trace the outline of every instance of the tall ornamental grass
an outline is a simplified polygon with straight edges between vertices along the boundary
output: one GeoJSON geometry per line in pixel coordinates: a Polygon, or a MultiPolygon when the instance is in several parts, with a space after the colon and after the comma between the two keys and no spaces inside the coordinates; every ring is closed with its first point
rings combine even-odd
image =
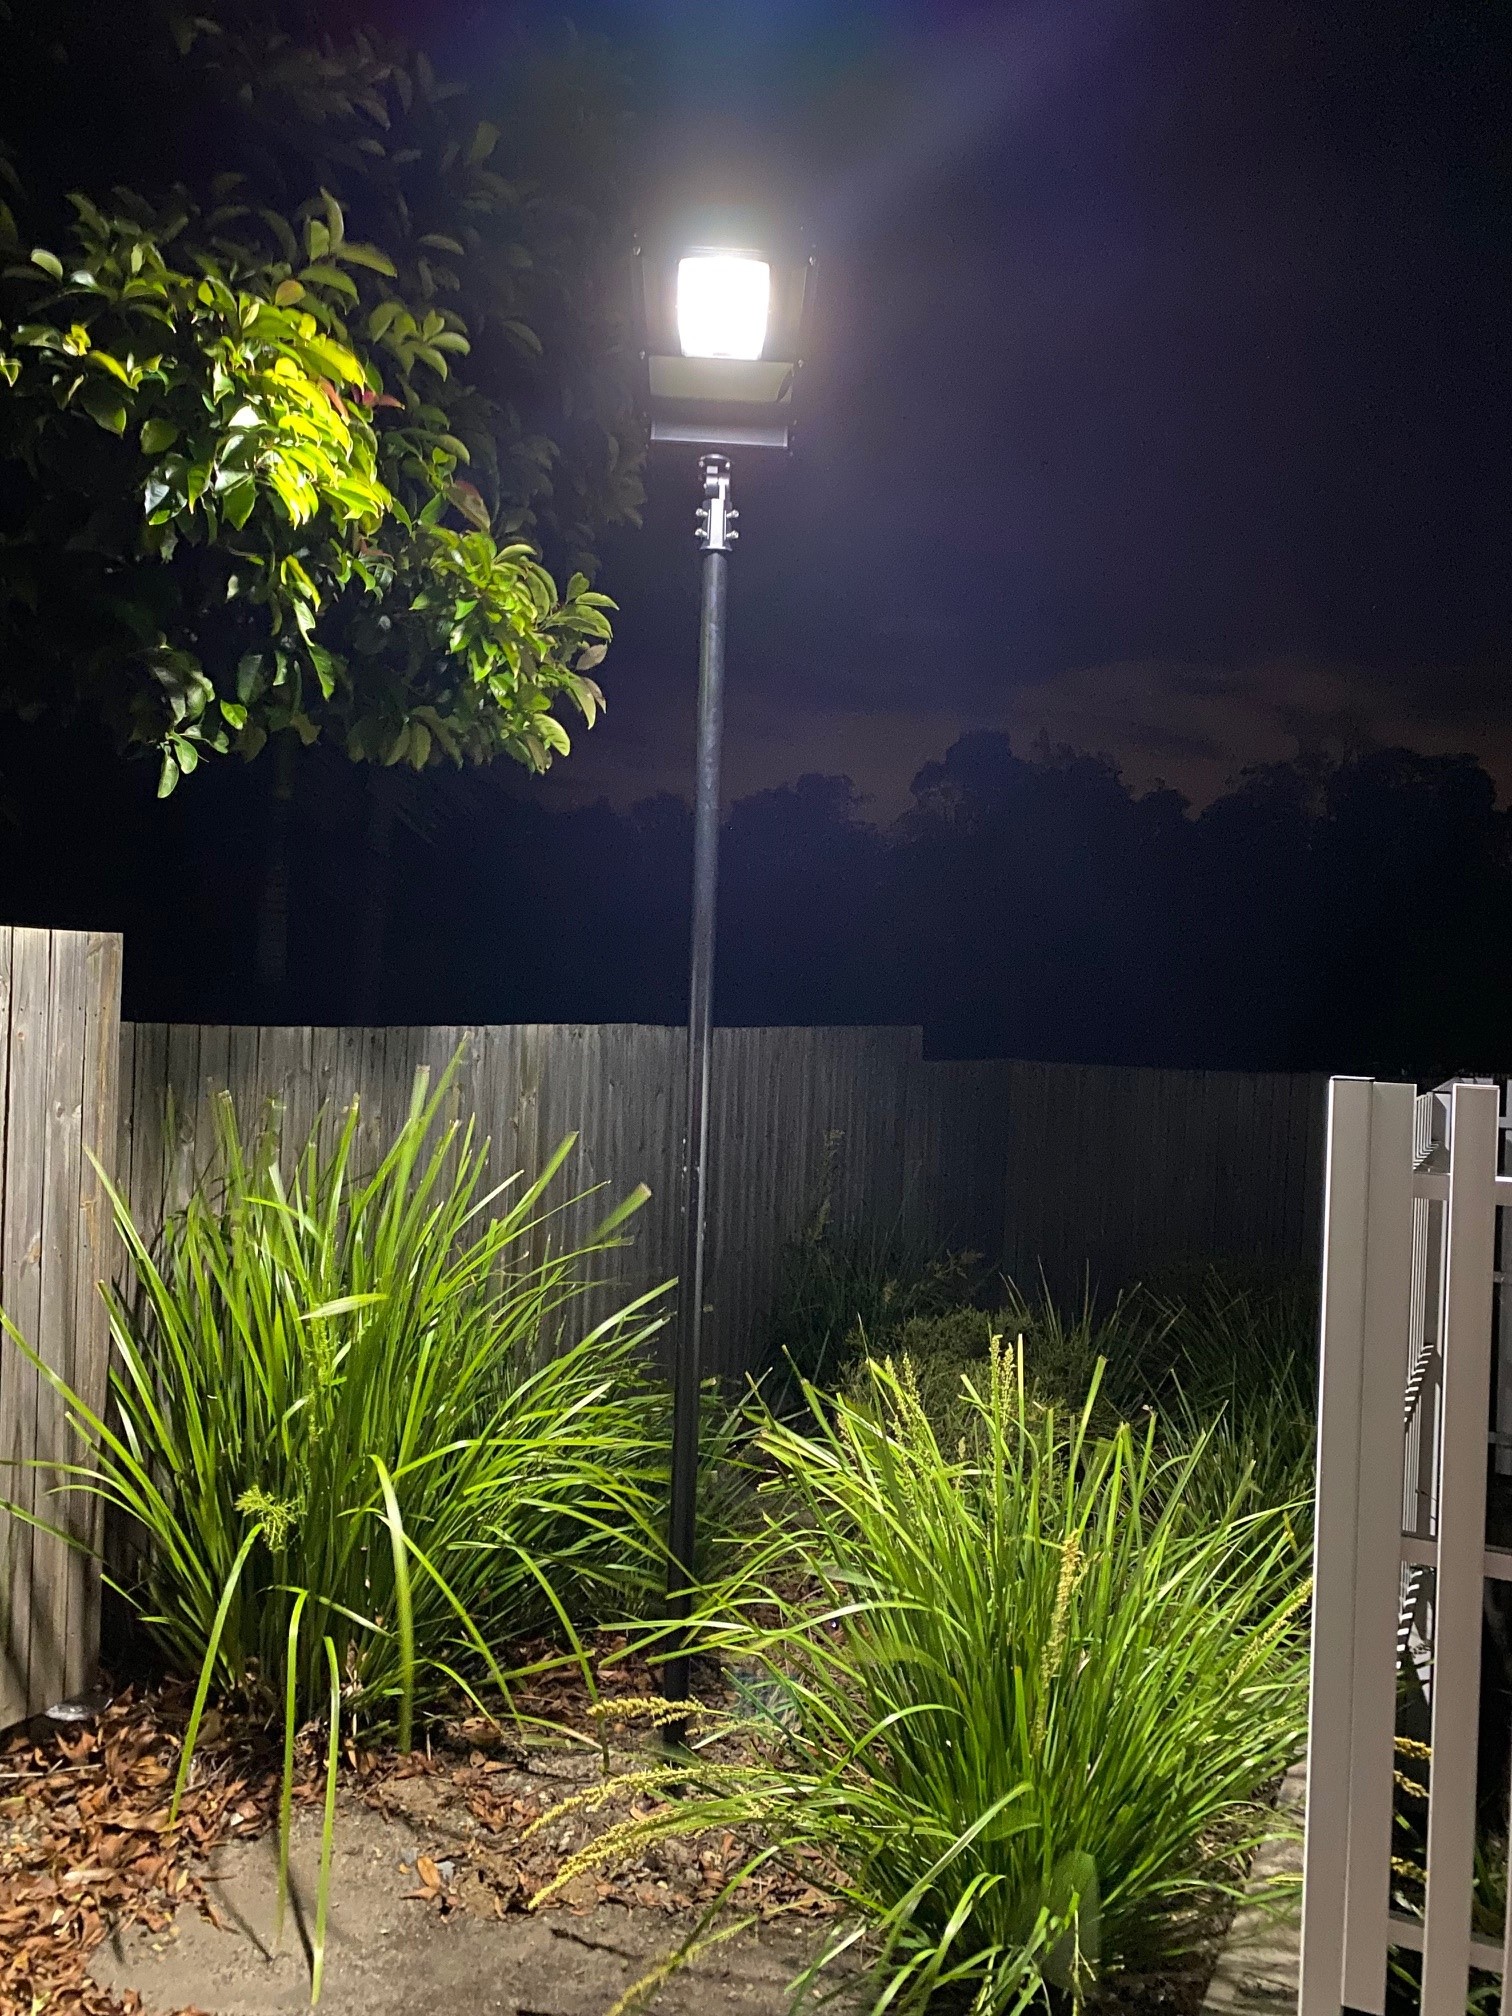
{"type": "MultiPolygon", "coordinates": [[[[1153,1407],[1168,1451],[1177,1453],[1205,1437],[1203,1461],[1184,1489],[1187,1516],[1197,1524],[1219,1517],[1237,1494],[1253,1508],[1289,1507],[1295,1571],[1305,1574],[1311,1550],[1311,1504],[1315,1463],[1316,1307],[1310,1288],[1284,1281],[1256,1285],[1210,1267],[1175,1293],[1136,1288],[1123,1292],[1101,1311],[1089,1293],[1066,1310],[1044,1286],[1031,1298],[1006,1281],[1000,1306],[991,1312],[968,1306],[901,1321],[871,1340],[873,1356],[910,1360],[921,1398],[946,1444],[972,1430],[973,1414],[962,1381],[985,1382],[992,1335],[1018,1335],[1025,1352],[1031,1400],[1078,1412],[1097,1380],[1093,1428],[1106,1433],[1122,1418],[1140,1420],[1153,1407]]],[[[865,1400],[872,1376],[863,1361],[848,1374],[851,1396],[865,1400]]]]}
{"type": "Polygon", "coordinates": [[[649,1839],[711,1827],[756,1826],[773,1855],[807,1851],[806,1873],[824,1872],[849,1915],[803,1984],[869,1933],[874,2010],[915,2011],[938,2004],[996,2016],[1056,1990],[1079,1998],[1099,1979],[1166,1960],[1191,1944],[1232,1883],[1238,1857],[1264,1828],[1263,1792],[1300,1751],[1306,1715],[1302,1604],[1281,1514],[1230,1504],[1200,1528],[1183,1515],[1208,1445],[1162,1457],[1155,1424],[1092,1437],[1092,1402],[1070,1421],[1026,1399],[1022,1367],[995,1348],[986,1382],[968,1395],[976,1430],[953,1446],[941,1440],[906,1370],[873,1364],[869,1399],[809,1393],[810,1415],[801,1428],[767,1417],[758,1439],[771,1470],[766,1541],[749,1574],[711,1601],[705,1640],[747,1677],[746,1757],[713,1741],[692,1760],[626,1779],[622,1796],[673,1795],[649,1814],[632,1809],[563,1873],[634,1850],[649,1839]]]}
{"type": "Polygon", "coordinates": [[[1230,1281],[1211,1268],[1185,1297],[1156,1303],[1166,1320],[1165,1347],[1172,1365],[1158,1403],[1179,1436],[1209,1431],[1210,1447],[1190,1499],[1192,1517],[1206,1516],[1239,1491],[1254,1505],[1290,1506],[1299,1573],[1310,1556],[1316,1453],[1317,1311],[1311,1284],[1283,1283],[1261,1289],[1230,1281]]]}
{"type": "Polygon", "coordinates": [[[660,1583],[666,1400],[648,1377],[644,1346],[662,1322],[653,1293],[582,1328],[579,1302],[647,1191],[638,1188],[578,1246],[562,1245],[548,1194],[573,1145],[569,1136],[535,1181],[484,1190],[487,1144],[440,1118],[450,1072],[432,1095],[422,1069],[403,1125],[371,1175],[355,1174],[356,1105],[327,1147],[317,1125],[285,1181],[271,1126],[244,1145],[229,1097],[217,1107],[217,1161],[154,1252],[113,1189],[114,1217],[137,1283],[133,1295],[108,1294],[114,1349],[108,1415],[96,1415],[5,1321],[6,1333],[63,1397],[82,1460],[62,1467],[63,1485],[92,1494],[121,1516],[132,1578],[118,1585],[175,1671],[198,1678],[170,1813],[176,1818],[211,1690],[240,1694],[284,1728],[279,1841],[279,1929],[286,1892],[296,1733],[309,1717],[326,1720],[326,1792],[312,1960],[312,2002],[322,1988],[341,1724],[392,1734],[409,1749],[417,1710],[441,1693],[495,1688],[507,1704],[513,1679],[501,1662],[506,1641],[543,1625],[557,1631],[593,1684],[576,1625],[605,1606],[619,1613],[660,1583]]]}
{"type": "Polygon", "coordinates": [[[216,1162],[154,1252],[113,1190],[115,1220],[135,1277],[135,1294],[110,1293],[113,1404],[103,1419],[55,1378],[83,1453],[66,1481],[101,1498],[121,1516],[134,1575],[122,1589],[173,1669],[304,1716],[319,1711],[329,1695],[328,1638],[351,1719],[409,1741],[416,1707],[441,1690],[505,1684],[496,1649],[513,1636],[630,1604],[660,1576],[659,1516],[666,1489],[661,1397],[644,1364],[646,1341],[662,1322],[654,1295],[615,1309],[570,1341],[593,1268],[647,1193],[637,1190],[579,1246],[563,1246],[548,1196],[573,1143],[565,1141],[536,1179],[485,1192],[486,1143],[440,1117],[446,1079],[432,1095],[420,1072],[407,1117],[371,1174],[355,1173],[356,1107],[325,1144],[317,1127],[285,1180],[271,1128],[244,1144],[229,1097],[218,1104],[216,1162]]]}

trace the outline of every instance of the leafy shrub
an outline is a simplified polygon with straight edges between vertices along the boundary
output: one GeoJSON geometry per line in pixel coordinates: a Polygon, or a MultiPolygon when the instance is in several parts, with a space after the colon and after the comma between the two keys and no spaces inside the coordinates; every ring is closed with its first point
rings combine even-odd
{"type": "MultiPolygon", "coordinates": [[[[915,1316],[884,1329],[872,1348],[883,1358],[905,1365],[923,1406],[949,1442],[952,1430],[963,1426],[968,1408],[962,1379],[980,1375],[987,1363],[993,1338],[1002,1334],[991,1313],[965,1305],[939,1315],[915,1316]]],[[[872,1359],[862,1357],[851,1366],[842,1389],[851,1400],[864,1405],[873,1390],[872,1359]]]]}
{"type": "MultiPolygon", "coordinates": [[[[1299,1567],[1310,1549],[1315,1432],[1316,1308],[1311,1285],[1295,1281],[1243,1282],[1216,1267],[1187,1280],[1183,1292],[1130,1289],[1100,1312],[1089,1294],[1069,1313],[1043,1287],[1032,1299],[1007,1282],[1002,1306],[987,1310],[965,1307],[886,1324],[870,1342],[875,1355],[907,1360],[920,1397],[948,1442],[970,1424],[962,1377],[984,1381],[992,1337],[1023,1340],[1024,1375],[1033,1401],[1078,1410],[1097,1386],[1093,1425],[1104,1432],[1152,1407],[1181,1444],[1206,1437],[1204,1461],[1186,1489],[1189,1518],[1216,1518],[1237,1494],[1254,1507],[1289,1508],[1299,1567]]],[[[853,1398],[864,1396],[870,1377],[863,1363],[846,1384],[853,1398]]]]}
{"type": "Polygon", "coordinates": [[[653,1296],[610,1314],[569,1345],[565,1325],[585,1291],[590,1258],[620,1243],[619,1228],[647,1193],[636,1191],[579,1250],[551,1251],[549,1189],[573,1144],[565,1141],[536,1180],[512,1194],[482,1193],[486,1148],[437,1117],[446,1082],[431,1096],[420,1072],[407,1118],[372,1175],[354,1176],[355,1106],[329,1148],[313,1132],[285,1184],[271,1130],[244,1146],[229,1097],[217,1110],[218,1164],[167,1228],[156,1258],[114,1192],[115,1218],[137,1281],[135,1297],[111,1294],[113,1413],[101,1420],[60,1383],[84,1456],[70,1480],[124,1514],[139,1575],[126,1594],[173,1667],[264,1702],[315,1713],[328,1696],[327,1639],[334,1648],[350,1715],[409,1738],[415,1704],[436,1691],[503,1678],[491,1648],[511,1635],[623,1603],[660,1575],[664,1398],[643,1365],[645,1341],[661,1324],[653,1296]]]}
{"type": "MultiPolygon", "coordinates": [[[[1067,1312],[1042,1282],[1037,1296],[1027,1296],[1011,1281],[1003,1281],[999,1306],[985,1310],[965,1305],[891,1322],[865,1341],[872,1358],[908,1358],[925,1408],[944,1426],[966,1408],[962,1376],[984,1382],[993,1338],[1022,1341],[1021,1363],[1034,1401],[1079,1411],[1096,1391],[1097,1426],[1111,1428],[1121,1414],[1132,1414],[1149,1400],[1153,1366],[1159,1361],[1162,1341],[1173,1320],[1172,1312],[1152,1306],[1136,1291],[1119,1295],[1104,1313],[1088,1291],[1077,1309],[1067,1312]]],[[[870,1377],[863,1360],[854,1376],[853,1391],[865,1393],[870,1377]]]]}
{"type": "Polygon", "coordinates": [[[969,1302],[979,1257],[965,1252],[926,1256],[912,1252],[899,1240],[837,1237],[822,1210],[813,1228],[786,1249],[768,1327],[768,1362],[803,1381],[837,1383],[878,1337],[915,1318],[943,1315],[969,1302]]]}
{"type": "Polygon", "coordinates": [[[1202,1527],[1183,1515],[1207,1445],[1162,1456],[1154,1422],[1093,1438],[1088,1418],[1031,1407],[1012,1354],[992,1353],[987,1382],[969,1396],[980,1431],[958,1450],[941,1440],[907,1372],[872,1364],[867,1399],[808,1394],[811,1418],[800,1427],[767,1417],[759,1434],[778,1508],[743,1580],[711,1600],[705,1639],[747,1674],[753,1761],[695,1759],[625,1781],[625,1798],[681,1784],[689,1795],[619,1821],[567,1871],[697,1828],[757,1825],[774,1853],[807,1853],[806,1869],[827,1870],[851,1917],[810,1971],[810,1979],[869,1928],[880,1948],[874,2008],[918,2012],[945,1989],[981,2016],[995,2016],[1050,1988],[1080,1993],[1094,1980],[1183,1951],[1232,1882],[1233,1860],[1263,1827],[1256,1801],[1301,1748],[1305,1723],[1305,1643],[1288,1539],[1280,1515],[1231,1507],[1202,1527]]]}

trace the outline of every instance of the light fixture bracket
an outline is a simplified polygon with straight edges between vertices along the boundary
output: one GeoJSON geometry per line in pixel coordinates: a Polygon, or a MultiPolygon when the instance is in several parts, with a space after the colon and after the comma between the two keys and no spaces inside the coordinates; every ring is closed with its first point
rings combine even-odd
{"type": "Polygon", "coordinates": [[[739,536],[735,526],[740,514],[731,501],[731,464],[724,454],[712,453],[702,457],[700,463],[703,479],[703,500],[696,515],[696,535],[699,546],[705,552],[729,552],[739,536]]]}

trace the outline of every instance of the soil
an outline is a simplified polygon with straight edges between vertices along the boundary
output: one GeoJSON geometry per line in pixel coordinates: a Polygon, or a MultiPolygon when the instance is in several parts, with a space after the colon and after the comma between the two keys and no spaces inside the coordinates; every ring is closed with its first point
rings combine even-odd
{"type": "MultiPolygon", "coordinates": [[[[309,2007],[323,1787],[314,1740],[304,1746],[293,1830],[292,1893],[281,1939],[276,1936],[276,1764],[264,1741],[210,1724],[197,1751],[192,1783],[177,1823],[167,1820],[185,1702],[172,1694],[113,1702],[90,1727],[19,1732],[0,1755],[0,2010],[75,2016],[192,2011],[198,2016],[254,2016],[309,2007]]],[[[749,1849],[730,1834],[658,1844],[638,1859],[579,1875],[535,1910],[530,1907],[568,1857],[614,1816],[579,1812],[536,1826],[564,1797],[599,1782],[604,1761],[575,1700],[556,1699],[557,1719],[578,1735],[510,1742],[486,1722],[459,1722],[409,1758],[347,1750],[336,1816],[323,2006],[335,2016],[356,2012],[500,2012],[500,2016],[600,2016],[688,1940],[749,1849]]],[[[789,1985],[832,1930],[832,1907],[800,1869],[770,1870],[742,1886],[733,1918],[749,1921],[741,1933],[711,1946],[639,2005],[652,2012],[786,2012],[789,1985]]],[[[646,1760],[632,1719],[614,1729],[613,1769],[646,1760]]]]}
{"type": "MultiPolygon", "coordinates": [[[[606,1900],[532,1913],[506,1909],[452,1827],[413,1824],[345,1798],[338,1810],[322,2011],[333,2016],[601,2016],[693,1928],[690,1915],[606,1900]],[[434,1892],[417,1875],[429,1863],[442,1880],[434,1892]]],[[[189,2006],[223,2016],[278,2016],[308,2009],[320,1829],[317,1815],[305,1812],[295,1823],[291,1904],[281,1944],[275,1943],[276,1859],[273,1837],[228,1845],[212,1857],[206,1883],[216,1920],[186,1909],[161,1933],[135,1928],[111,1937],[95,1951],[90,1973],[105,1988],[136,1991],[146,2012],[174,2012],[189,2006]]],[[[776,1920],[710,1950],[643,2005],[658,2016],[740,2011],[746,2016],[779,2016],[789,2007],[788,1985],[815,1949],[819,1928],[776,1920]]]]}

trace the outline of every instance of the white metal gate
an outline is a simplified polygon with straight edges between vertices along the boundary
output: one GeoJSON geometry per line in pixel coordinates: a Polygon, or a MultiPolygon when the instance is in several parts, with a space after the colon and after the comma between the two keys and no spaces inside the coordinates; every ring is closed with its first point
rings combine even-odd
{"type": "Polygon", "coordinates": [[[1512,1552],[1487,1547],[1487,1469],[1512,1470],[1512,1351],[1497,1351],[1502,1211],[1512,1203],[1512,1177],[1501,1174],[1506,1123],[1494,1084],[1461,1081],[1419,1097],[1412,1086],[1336,1078],[1329,1087],[1314,1612],[1299,2016],[1384,2011],[1391,1948],[1420,1953],[1422,2016],[1465,2016],[1473,1969],[1501,1977],[1501,2016],[1510,2016],[1512,1913],[1495,1937],[1473,1927],[1483,1614],[1487,1581],[1512,1581],[1512,1552]],[[1423,1810],[1413,1786],[1427,1779],[1426,1850],[1412,1849],[1423,1810]],[[1427,1717],[1418,1739],[1403,1731],[1415,1705],[1427,1717]]]}

